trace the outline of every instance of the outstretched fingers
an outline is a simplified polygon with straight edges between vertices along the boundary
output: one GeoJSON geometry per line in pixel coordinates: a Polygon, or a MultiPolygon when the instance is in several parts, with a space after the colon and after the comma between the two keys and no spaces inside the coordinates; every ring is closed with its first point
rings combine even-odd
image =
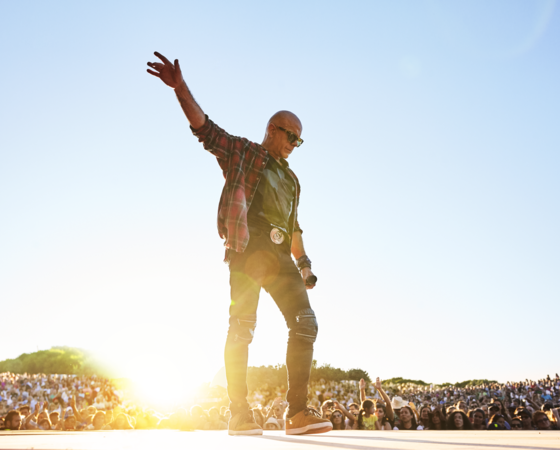
{"type": "Polygon", "coordinates": [[[158,52],[154,52],[155,57],[156,56],[160,59],[166,64],[172,65],[172,63],[164,56],[158,52]]]}
{"type": "Polygon", "coordinates": [[[165,68],[165,65],[161,63],[156,63],[148,62],[147,65],[151,67],[151,68],[160,72],[165,68]]]}
{"type": "Polygon", "coordinates": [[[157,67],[159,64],[159,66],[163,66],[162,64],[158,63],[154,63],[148,62],[147,64],[151,69],[155,69],[153,70],[147,69],[147,72],[155,76],[160,77],[161,68],[157,67]]]}
{"type": "Polygon", "coordinates": [[[146,70],[150,74],[159,78],[167,85],[175,89],[182,83],[182,77],[181,70],[177,59],[172,63],[164,56],[157,52],[153,52],[163,62],[147,62],[149,69],[146,70]]]}

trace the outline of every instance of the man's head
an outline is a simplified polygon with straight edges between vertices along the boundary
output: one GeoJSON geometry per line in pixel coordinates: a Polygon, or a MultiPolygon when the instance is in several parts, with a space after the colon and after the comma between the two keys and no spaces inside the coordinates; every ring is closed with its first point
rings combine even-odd
{"type": "Polygon", "coordinates": [[[533,421],[535,425],[536,425],[538,430],[547,430],[551,429],[551,423],[548,417],[544,412],[540,411],[536,411],[533,415],[533,421]]]}
{"type": "Polygon", "coordinates": [[[64,426],[65,430],[75,430],[76,426],[76,418],[72,415],[71,414],[64,422],[64,426]]]}
{"type": "Polygon", "coordinates": [[[193,405],[190,410],[190,413],[192,417],[200,417],[200,416],[204,415],[204,411],[202,407],[199,405],[193,405]]]}
{"type": "Polygon", "coordinates": [[[282,158],[286,160],[293,151],[295,147],[300,145],[304,142],[301,140],[302,126],[301,122],[296,115],[288,111],[279,111],[272,116],[268,123],[264,139],[262,144],[274,159],[278,159],[282,158]]]}
{"type": "Polygon", "coordinates": [[[516,416],[512,418],[510,425],[512,430],[522,430],[523,428],[522,420],[521,419],[519,416],[516,416]]]}
{"type": "Polygon", "coordinates": [[[38,421],[38,428],[42,430],[51,430],[51,425],[50,421],[46,418],[44,418],[38,421]]]}
{"type": "Polygon", "coordinates": [[[101,430],[105,424],[105,413],[101,411],[98,411],[93,417],[92,423],[94,427],[95,430],[101,430]]]}
{"type": "Polygon", "coordinates": [[[28,415],[30,411],[30,407],[28,406],[23,406],[19,408],[19,410],[21,415],[26,416],[28,415]]]}
{"type": "Polygon", "coordinates": [[[215,421],[219,420],[219,410],[215,407],[213,407],[208,410],[208,415],[210,419],[210,420],[215,421]]]}
{"type": "Polygon", "coordinates": [[[267,420],[267,421],[264,425],[264,429],[267,430],[277,430],[281,429],[281,427],[277,419],[272,417],[267,420]]]}
{"type": "Polygon", "coordinates": [[[360,408],[358,404],[354,403],[351,403],[348,407],[349,412],[355,416],[357,416],[359,413],[360,408]]]}
{"type": "Polygon", "coordinates": [[[490,417],[496,414],[500,413],[501,409],[497,404],[493,403],[489,406],[488,413],[490,417]]]}
{"type": "Polygon", "coordinates": [[[51,412],[49,415],[50,422],[54,425],[56,426],[58,424],[59,418],[59,414],[56,410],[55,412],[51,412]]]}
{"type": "Polygon", "coordinates": [[[14,410],[10,411],[9,411],[5,418],[5,428],[11,430],[19,430],[21,426],[21,416],[19,411],[14,410]]]}

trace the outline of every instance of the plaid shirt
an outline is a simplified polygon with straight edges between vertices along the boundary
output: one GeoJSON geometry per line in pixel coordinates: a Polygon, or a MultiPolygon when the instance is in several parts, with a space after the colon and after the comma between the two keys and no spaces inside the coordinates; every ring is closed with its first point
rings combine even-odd
{"type": "MultiPolygon", "coordinates": [[[[225,240],[224,247],[242,253],[246,248],[250,238],[247,219],[247,214],[253,199],[264,169],[270,157],[269,153],[261,145],[242,138],[229,135],[206,116],[206,122],[202,127],[196,130],[191,127],[193,133],[208,151],[215,156],[223,172],[225,183],[220,200],[218,212],[218,234],[225,240]]],[[[293,231],[302,231],[297,220],[297,206],[299,205],[300,187],[297,177],[289,167],[286,160],[281,158],[280,162],[296,182],[296,204],[293,215],[293,231]]]]}

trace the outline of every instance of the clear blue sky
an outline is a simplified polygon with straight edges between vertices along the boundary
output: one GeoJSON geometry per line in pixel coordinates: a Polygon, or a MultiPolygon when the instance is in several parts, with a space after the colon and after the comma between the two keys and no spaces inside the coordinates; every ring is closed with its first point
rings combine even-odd
{"type": "MultiPolygon", "coordinates": [[[[151,373],[145,361],[156,361],[168,374],[180,371],[189,383],[210,377],[221,368],[229,301],[228,273],[216,227],[216,212],[223,179],[216,161],[194,139],[172,91],[144,71],[155,50],[180,60],[186,80],[205,112],[228,132],[261,142],[268,118],[279,109],[291,109],[303,120],[305,144],[289,158],[302,183],[300,214],[306,247],[320,281],[310,297],[320,323],[316,360],[344,368],[360,367],[381,378],[397,376],[439,382],[477,378],[522,379],[559,371],[557,351],[546,330],[556,329],[560,310],[560,176],[560,5],[553,0],[425,1],[299,2],[0,2],[2,57],[0,112],[0,292],[3,342],[0,359],[57,345],[79,346],[100,353],[122,374],[151,373]]],[[[271,299],[263,293],[250,365],[283,363],[288,331],[271,299]]]]}

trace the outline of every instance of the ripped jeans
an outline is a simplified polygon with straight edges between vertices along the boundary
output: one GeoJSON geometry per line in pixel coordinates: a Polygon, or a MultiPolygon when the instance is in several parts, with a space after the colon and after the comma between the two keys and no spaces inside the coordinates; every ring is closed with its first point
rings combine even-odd
{"type": "Polygon", "coordinates": [[[273,244],[267,232],[250,229],[251,237],[246,250],[242,253],[230,252],[230,275],[231,299],[229,327],[225,350],[225,364],[231,415],[249,410],[247,381],[248,347],[253,338],[256,325],[256,314],[261,286],[269,293],[283,314],[289,330],[286,363],[288,375],[288,385],[287,400],[289,404],[288,417],[292,417],[307,406],[308,385],[313,356],[313,347],[318,329],[315,315],[310,306],[308,295],[302,278],[291,257],[289,244],[287,239],[281,245],[273,244]]]}

